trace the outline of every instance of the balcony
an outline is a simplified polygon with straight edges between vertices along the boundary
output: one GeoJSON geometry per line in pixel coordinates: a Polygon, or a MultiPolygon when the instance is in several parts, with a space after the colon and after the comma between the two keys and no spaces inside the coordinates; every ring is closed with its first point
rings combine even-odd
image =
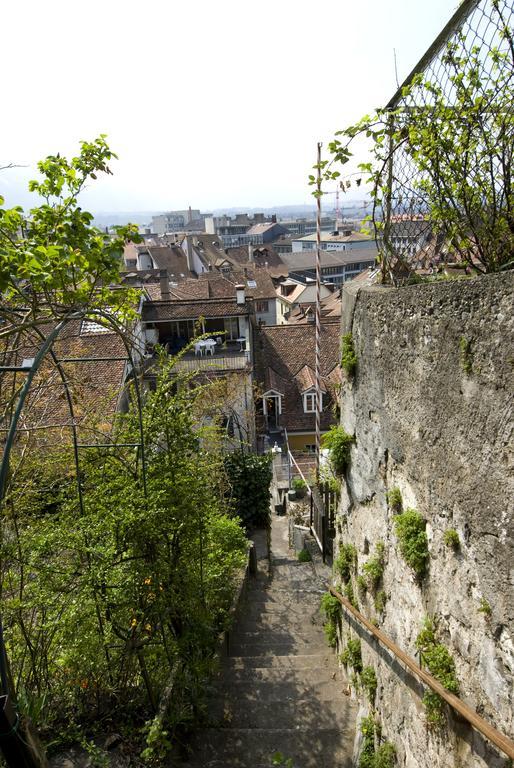
{"type": "Polygon", "coordinates": [[[249,351],[221,349],[215,351],[214,354],[195,355],[194,352],[188,352],[178,360],[176,366],[177,370],[194,372],[203,371],[231,371],[246,370],[251,364],[249,351]]]}

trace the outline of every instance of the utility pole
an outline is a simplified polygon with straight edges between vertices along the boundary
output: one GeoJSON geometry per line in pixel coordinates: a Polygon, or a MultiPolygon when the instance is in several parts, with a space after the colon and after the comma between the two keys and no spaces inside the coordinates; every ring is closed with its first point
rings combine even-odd
{"type": "Polygon", "coordinates": [[[320,371],[320,344],[321,340],[320,303],[321,267],[321,153],[322,143],[317,143],[317,175],[316,186],[317,194],[316,198],[317,206],[316,231],[317,237],[316,260],[316,304],[315,327],[315,388],[316,392],[315,431],[315,466],[316,482],[319,483],[320,475],[320,446],[321,432],[320,428],[321,410],[322,405],[321,400],[320,371]]]}

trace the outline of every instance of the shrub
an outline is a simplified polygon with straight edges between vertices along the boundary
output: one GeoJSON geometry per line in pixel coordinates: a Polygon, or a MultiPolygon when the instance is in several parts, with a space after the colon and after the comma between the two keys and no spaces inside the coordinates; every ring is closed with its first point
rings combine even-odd
{"type": "Polygon", "coordinates": [[[350,457],[350,450],[351,446],[355,441],[355,436],[348,435],[341,426],[332,426],[329,431],[322,436],[322,445],[330,450],[330,459],[336,473],[340,475],[344,474],[349,463],[350,457]]]}
{"type": "Polygon", "coordinates": [[[366,593],[367,589],[367,582],[363,575],[359,575],[357,578],[357,587],[359,592],[363,595],[366,593]]]}
{"type": "Polygon", "coordinates": [[[338,555],[334,563],[334,569],[340,576],[343,582],[349,582],[351,575],[351,570],[356,568],[357,564],[357,550],[353,544],[341,544],[338,555]]]}
{"type": "Polygon", "coordinates": [[[384,545],[382,541],[378,541],[375,547],[375,555],[364,564],[362,569],[371,590],[376,590],[382,578],[384,570],[384,545]]]}
{"type": "Polygon", "coordinates": [[[389,742],[385,742],[379,746],[375,754],[374,759],[373,768],[393,768],[396,761],[396,750],[393,744],[389,742]]]}
{"type": "Polygon", "coordinates": [[[292,481],[292,487],[296,493],[298,497],[304,497],[307,487],[306,482],[300,477],[295,477],[292,481]]]}
{"type": "Polygon", "coordinates": [[[456,551],[460,545],[460,541],[458,533],[455,529],[446,529],[443,535],[443,540],[445,545],[452,548],[456,551]]]}
{"type": "Polygon", "coordinates": [[[357,364],[357,358],[354,345],[352,332],[346,334],[342,336],[341,355],[341,366],[350,378],[354,376],[357,364]]]}
{"type": "Polygon", "coordinates": [[[302,563],[309,562],[313,559],[312,558],[310,553],[307,549],[303,549],[298,552],[298,561],[302,563]]]}
{"type": "Polygon", "coordinates": [[[366,666],[362,668],[361,677],[361,684],[364,689],[367,693],[371,705],[373,705],[376,693],[377,687],[377,679],[375,671],[372,666],[366,666]]]}
{"type": "Polygon", "coordinates": [[[331,648],[335,648],[337,644],[337,626],[329,621],[324,624],[324,630],[325,634],[328,644],[331,648]]]}
{"type": "Polygon", "coordinates": [[[387,492],[386,497],[389,507],[396,515],[402,511],[402,504],[403,502],[401,492],[399,488],[395,486],[391,490],[387,492]]]}
{"type": "Polygon", "coordinates": [[[361,639],[349,637],[346,644],[346,647],[340,656],[340,659],[343,664],[352,668],[356,673],[361,673],[363,668],[361,650],[361,639]]]}
{"type": "Polygon", "coordinates": [[[427,523],[416,510],[408,509],[397,515],[395,519],[395,530],[399,543],[400,551],[406,562],[414,571],[419,578],[423,577],[426,571],[427,563],[429,555],[428,548],[428,541],[425,528],[427,523]]]}
{"type": "Polygon", "coordinates": [[[226,456],[224,462],[231,489],[231,502],[234,510],[247,530],[253,527],[269,527],[271,523],[270,512],[270,484],[272,479],[271,454],[261,455],[250,453],[246,454],[239,451],[235,451],[226,456]]]}

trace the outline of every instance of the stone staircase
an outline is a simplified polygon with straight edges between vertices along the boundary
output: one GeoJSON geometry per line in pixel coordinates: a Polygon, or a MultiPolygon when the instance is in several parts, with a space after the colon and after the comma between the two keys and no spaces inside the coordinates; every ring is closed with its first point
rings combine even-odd
{"type": "Polygon", "coordinates": [[[287,544],[287,520],[274,516],[272,534],[272,558],[270,579],[267,559],[259,558],[259,574],[250,580],[213,693],[209,710],[210,726],[201,729],[194,735],[191,758],[182,764],[186,768],[271,768],[275,752],[280,752],[284,760],[291,759],[295,768],[350,768],[355,730],[356,706],[345,693],[346,685],[340,676],[335,657],[325,640],[319,608],[321,596],[325,590],[326,574],[319,576],[311,563],[299,563],[287,544]]]}

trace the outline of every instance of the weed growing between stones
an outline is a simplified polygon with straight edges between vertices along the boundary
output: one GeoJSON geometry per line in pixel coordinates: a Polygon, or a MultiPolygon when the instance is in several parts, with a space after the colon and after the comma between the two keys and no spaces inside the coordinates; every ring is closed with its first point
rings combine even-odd
{"type": "Polygon", "coordinates": [[[391,490],[387,492],[386,497],[388,505],[391,510],[394,514],[398,514],[402,512],[402,506],[403,502],[401,492],[399,488],[395,486],[391,490]]]}
{"type": "MultiPolygon", "coordinates": [[[[437,642],[435,634],[435,626],[433,620],[427,617],[423,627],[416,640],[416,647],[420,652],[421,663],[425,665],[428,670],[443,686],[447,690],[455,695],[459,694],[459,685],[456,677],[455,664],[454,660],[447,648],[442,644],[437,642]]],[[[427,690],[424,695],[423,700],[426,710],[427,724],[432,727],[440,727],[444,724],[443,699],[431,690],[427,690]]]]}
{"type": "Polygon", "coordinates": [[[379,613],[383,613],[387,600],[387,593],[383,590],[381,590],[376,594],[374,602],[375,610],[379,613]]]}
{"type": "Polygon", "coordinates": [[[489,602],[488,602],[486,598],[482,597],[480,600],[480,602],[478,610],[479,613],[483,613],[485,617],[490,617],[492,612],[491,606],[489,602]]]}
{"type": "Polygon", "coordinates": [[[380,739],[381,731],[380,725],[374,719],[371,714],[361,720],[360,729],[364,737],[362,751],[359,759],[358,768],[393,768],[395,763],[396,751],[394,745],[389,742],[384,742],[375,751],[375,734],[380,739]]]}
{"type": "Polygon", "coordinates": [[[378,541],[375,547],[375,555],[364,564],[362,570],[367,582],[367,584],[372,591],[376,590],[382,578],[384,570],[384,555],[385,549],[383,541],[378,541]]]}
{"type": "Polygon", "coordinates": [[[303,549],[298,552],[298,561],[301,563],[311,562],[312,558],[310,553],[307,549],[303,549]]]}
{"type": "Polygon", "coordinates": [[[375,698],[377,687],[377,679],[375,671],[372,666],[365,666],[362,670],[360,678],[362,687],[367,693],[370,704],[373,706],[375,698]]]}
{"type": "Polygon", "coordinates": [[[357,552],[356,547],[352,544],[341,544],[338,555],[334,563],[334,570],[340,577],[343,582],[346,583],[350,580],[352,570],[356,569],[357,565],[357,552]]]}
{"type": "Polygon", "coordinates": [[[340,660],[344,665],[352,668],[356,673],[360,674],[363,669],[361,650],[361,642],[359,638],[348,637],[345,648],[340,655],[340,660]]]}
{"type": "Polygon", "coordinates": [[[454,551],[458,550],[460,545],[460,541],[459,536],[456,530],[451,528],[444,531],[443,538],[444,544],[448,547],[452,548],[454,551]]]}
{"type": "Polygon", "coordinates": [[[428,540],[426,532],[426,522],[422,516],[414,509],[406,509],[405,511],[397,515],[394,522],[396,535],[398,539],[400,551],[407,564],[412,568],[420,580],[425,574],[429,557],[428,544],[428,540]]]}
{"type": "Polygon", "coordinates": [[[351,580],[345,585],[343,593],[352,606],[357,610],[359,609],[359,605],[353,589],[353,585],[351,580]]]}
{"type": "Polygon", "coordinates": [[[341,366],[345,371],[348,377],[352,378],[355,374],[357,363],[357,356],[355,351],[352,332],[350,332],[342,336],[341,353],[341,366]]]}
{"type": "Polygon", "coordinates": [[[473,356],[471,347],[472,345],[471,341],[465,338],[466,337],[461,337],[459,344],[460,348],[460,362],[462,370],[469,376],[473,371],[473,356]]]}
{"type": "Polygon", "coordinates": [[[342,610],[339,600],[327,592],[322,596],[320,611],[325,614],[326,621],[324,625],[324,630],[329,646],[335,648],[337,644],[337,632],[342,610]]]}

